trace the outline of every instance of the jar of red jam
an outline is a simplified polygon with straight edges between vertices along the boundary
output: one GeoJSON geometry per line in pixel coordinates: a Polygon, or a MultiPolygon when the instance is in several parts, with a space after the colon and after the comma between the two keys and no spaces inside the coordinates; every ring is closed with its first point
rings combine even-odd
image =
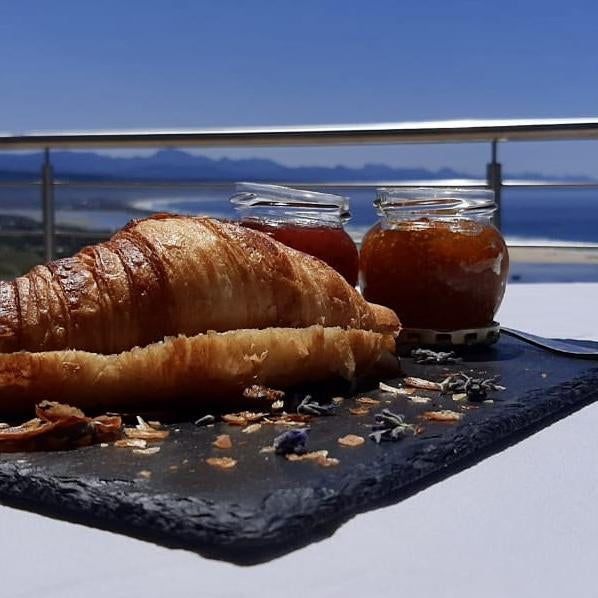
{"type": "Polygon", "coordinates": [[[246,183],[238,183],[237,192],[230,200],[239,214],[240,224],[264,232],[286,245],[321,259],[341,274],[351,286],[356,286],[358,278],[359,260],[357,247],[343,226],[350,218],[347,198],[340,196],[273,185],[246,183]]]}
{"type": "Polygon", "coordinates": [[[380,218],[363,239],[360,258],[360,283],[363,294],[368,301],[385,305],[396,311],[405,328],[441,331],[451,331],[489,327],[504,295],[508,271],[509,259],[506,244],[501,234],[492,223],[492,217],[496,209],[493,192],[485,190],[401,188],[383,188],[377,190],[376,207],[380,218]]]}

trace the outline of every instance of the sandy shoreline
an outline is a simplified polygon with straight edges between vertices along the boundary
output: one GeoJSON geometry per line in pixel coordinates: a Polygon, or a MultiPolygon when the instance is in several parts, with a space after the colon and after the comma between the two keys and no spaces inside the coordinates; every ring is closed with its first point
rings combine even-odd
{"type": "Polygon", "coordinates": [[[574,248],[515,246],[509,248],[509,254],[511,262],[537,263],[548,264],[581,264],[594,265],[598,266],[598,248],[574,248]]]}

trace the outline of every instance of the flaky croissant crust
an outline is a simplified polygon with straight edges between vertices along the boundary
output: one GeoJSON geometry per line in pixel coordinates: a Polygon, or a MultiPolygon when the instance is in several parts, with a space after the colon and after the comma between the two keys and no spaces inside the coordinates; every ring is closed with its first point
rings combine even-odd
{"type": "Polygon", "coordinates": [[[262,233],[232,224],[201,217],[189,217],[161,214],[129,224],[106,242],[85,248],[74,256],[35,267],[26,275],[11,281],[0,282],[0,352],[75,349],[110,354],[158,341],[167,336],[181,334],[190,336],[210,330],[261,329],[272,327],[305,327],[316,324],[389,333],[398,332],[399,323],[395,313],[385,308],[367,303],[341,276],[321,261],[284,246],[262,233]]]}
{"type": "Polygon", "coordinates": [[[211,332],[190,337],[181,335],[114,355],[105,355],[77,350],[0,354],[0,414],[6,415],[30,412],[35,404],[44,399],[51,399],[92,411],[128,408],[181,408],[198,412],[207,407],[225,408],[240,400],[244,388],[256,383],[281,388],[308,382],[317,382],[336,377],[351,379],[355,374],[374,373],[390,375],[398,373],[398,361],[394,355],[394,335],[360,330],[349,330],[315,325],[305,328],[271,328],[260,330],[239,330],[222,333],[211,332]]]}

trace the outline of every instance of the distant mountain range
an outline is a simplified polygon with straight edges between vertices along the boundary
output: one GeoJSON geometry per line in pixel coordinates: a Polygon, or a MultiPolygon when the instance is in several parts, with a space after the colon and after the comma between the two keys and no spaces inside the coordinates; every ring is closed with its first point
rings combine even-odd
{"type": "MultiPolygon", "coordinates": [[[[325,182],[416,180],[434,180],[471,178],[471,175],[445,168],[434,171],[423,168],[397,168],[382,164],[367,164],[358,168],[339,166],[286,166],[269,159],[231,159],[227,158],[213,159],[173,149],[164,149],[146,157],[112,157],[89,152],[52,151],[51,160],[56,178],[75,180],[98,180],[179,181],[237,181],[241,180],[264,181],[325,182]]],[[[0,180],[39,179],[42,160],[42,153],[26,154],[0,154],[0,180]]],[[[569,176],[551,177],[536,173],[509,174],[509,178],[533,180],[588,181],[595,180],[586,176],[569,176]]]]}

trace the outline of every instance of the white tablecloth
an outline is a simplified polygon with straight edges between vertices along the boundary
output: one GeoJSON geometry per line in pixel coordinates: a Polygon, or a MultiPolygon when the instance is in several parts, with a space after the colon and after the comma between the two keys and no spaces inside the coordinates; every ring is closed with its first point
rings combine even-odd
{"type": "MultiPolygon", "coordinates": [[[[246,568],[204,559],[187,551],[171,550],[121,536],[4,507],[0,508],[2,540],[0,551],[0,594],[11,598],[132,597],[209,597],[258,596],[262,598],[383,596],[503,597],[524,596],[596,596],[598,545],[598,404],[588,407],[500,453],[396,505],[357,516],[340,528],[332,537],[265,564],[246,568]]],[[[503,324],[543,335],[598,339],[598,284],[511,285],[498,317],[503,324]]]]}

